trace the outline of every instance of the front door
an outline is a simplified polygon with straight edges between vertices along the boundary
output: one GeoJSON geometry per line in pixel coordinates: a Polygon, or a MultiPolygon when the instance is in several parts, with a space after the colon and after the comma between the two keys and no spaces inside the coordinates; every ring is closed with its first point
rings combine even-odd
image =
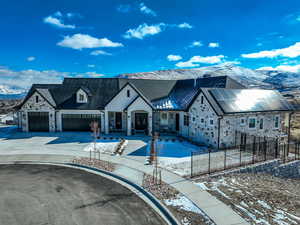
{"type": "Polygon", "coordinates": [[[176,113],[176,131],[179,131],[179,115],[180,114],[176,113]]]}
{"type": "Polygon", "coordinates": [[[148,114],[146,113],[135,113],[135,129],[138,130],[146,130],[148,127],[148,114]]]}
{"type": "Polygon", "coordinates": [[[119,130],[122,129],[122,113],[120,112],[116,112],[115,115],[115,128],[119,130]]]}

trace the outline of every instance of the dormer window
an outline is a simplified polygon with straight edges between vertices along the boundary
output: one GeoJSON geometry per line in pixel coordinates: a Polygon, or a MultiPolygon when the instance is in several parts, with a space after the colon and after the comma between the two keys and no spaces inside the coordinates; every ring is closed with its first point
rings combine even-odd
{"type": "Polygon", "coordinates": [[[84,101],[84,95],[83,94],[79,94],[79,100],[80,102],[84,101]]]}
{"type": "Polygon", "coordinates": [[[36,96],[35,99],[36,103],[40,102],[39,101],[39,96],[36,96]]]}
{"type": "Polygon", "coordinates": [[[127,90],[127,96],[129,99],[130,95],[130,90],[127,90]]]}
{"type": "Polygon", "coordinates": [[[77,98],[77,103],[86,103],[88,102],[88,98],[86,93],[81,89],[80,88],[77,92],[76,97],[77,95],[76,100],[77,98]]]}

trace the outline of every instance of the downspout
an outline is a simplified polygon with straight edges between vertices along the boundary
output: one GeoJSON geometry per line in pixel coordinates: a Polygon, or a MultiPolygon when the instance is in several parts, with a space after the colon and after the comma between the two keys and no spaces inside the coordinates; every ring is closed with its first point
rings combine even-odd
{"type": "Polygon", "coordinates": [[[222,116],[218,118],[218,149],[220,149],[220,131],[221,127],[220,124],[221,126],[221,121],[223,118],[223,116],[222,116]]]}
{"type": "Polygon", "coordinates": [[[294,113],[295,112],[291,112],[290,114],[289,112],[289,115],[288,122],[289,120],[288,125],[288,138],[287,151],[289,154],[290,144],[290,140],[291,136],[290,138],[291,128],[291,117],[294,113]]]}

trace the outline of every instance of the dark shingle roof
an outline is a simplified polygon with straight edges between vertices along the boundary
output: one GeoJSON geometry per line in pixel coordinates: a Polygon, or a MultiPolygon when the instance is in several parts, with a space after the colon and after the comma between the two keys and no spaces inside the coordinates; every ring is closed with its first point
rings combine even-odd
{"type": "MultiPolygon", "coordinates": [[[[219,76],[217,77],[211,77],[182,80],[155,80],[135,79],[113,78],[65,78],[62,84],[36,84],[32,86],[25,100],[26,101],[36,89],[38,91],[48,100],[48,102],[58,109],[76,109],[89,110],[104,109],[105,105],[128,83],[132,85],[138,91],[140,95],[152,104],[155,109],[162,110],[187,110],[190,105],[191,105],[203,88],[245,88],[244,86],[227,76],[219,76]],[[76,93],[80,88],[87,92],[88,96],[88,103],[76,103],[76,93]]],[[[211,95],[206,89],[206,94],[211,95]]],[[[218,106],[215,101],[216,107],[218,106]]]]}

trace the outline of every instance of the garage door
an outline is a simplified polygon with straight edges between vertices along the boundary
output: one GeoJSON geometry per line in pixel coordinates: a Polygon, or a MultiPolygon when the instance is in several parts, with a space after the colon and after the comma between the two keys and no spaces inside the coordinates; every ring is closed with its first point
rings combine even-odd
{"type": "Polygon", "coordinates": [[[63,114],[62,117],[62,125],[63,131],[91,131],[90,125],[92,121],[96,121],[99,122],[99,128],[100,126],[100,115],[94,114],[63,114]]]}
{"type": "Polygon", "coordinates": [[[47,112],[28,112],[28,119],[29,131],[49,131],[49,113],[47,112]]]}

